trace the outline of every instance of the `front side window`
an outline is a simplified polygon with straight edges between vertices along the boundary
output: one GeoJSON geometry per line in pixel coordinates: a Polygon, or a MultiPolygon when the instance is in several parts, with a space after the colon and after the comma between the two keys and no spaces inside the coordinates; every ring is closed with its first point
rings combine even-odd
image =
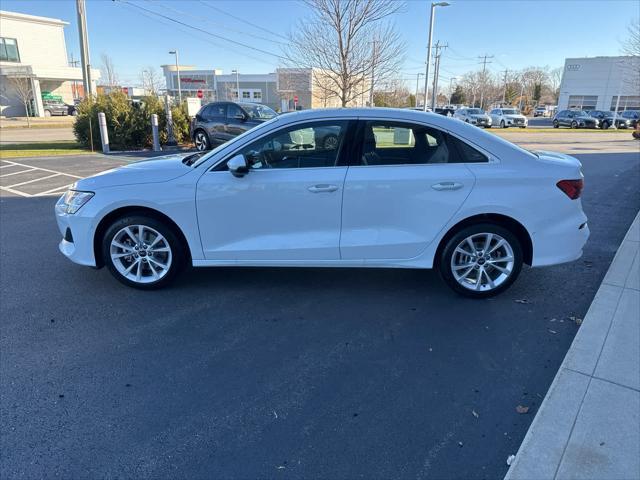
{"type": "Polygon", "coordinates": [[[309,168],[332,167],[337,165],[349,122],[345,121],[325,121],[304,124],[281,129],[253,142],[237,153],[243,154],[249,163],[251,168],[255,170],[285,168],[309,168]]]}
{"type": "Polygon", "coordinates": [[[18,49],[17,40],[10,38],[0,38],[0,61],[15,62],[20,62],[20,58],[18,49]]]}
{"type": "Polygon", "coordinates": [[[367,121],[365,125],[362,153],[361,164],[371,166],[394,165],[416,165],[446,163],[489,162],[487,157],[465,143],[437,129],[420,125],[397,122],[375,121],[367,121]]]}
{"type": "Polygon", "coordinates": [[[239,117],[244,117],[244,113],[242,109],[238,106],[234,104],[229,104],[227,110],[227,118],[232,119],[241,118],[239,117]]]}

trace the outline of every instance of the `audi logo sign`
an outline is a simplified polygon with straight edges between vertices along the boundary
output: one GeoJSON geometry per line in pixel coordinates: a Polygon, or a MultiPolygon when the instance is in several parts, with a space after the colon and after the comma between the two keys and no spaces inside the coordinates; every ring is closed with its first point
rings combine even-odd
{"type": "Polygon", "coordinates": [[[575,71],[580,69],[581,67],[581,65],[579,64],[570,64],[566,66],[566,69],[569,70],[575,71]]]}

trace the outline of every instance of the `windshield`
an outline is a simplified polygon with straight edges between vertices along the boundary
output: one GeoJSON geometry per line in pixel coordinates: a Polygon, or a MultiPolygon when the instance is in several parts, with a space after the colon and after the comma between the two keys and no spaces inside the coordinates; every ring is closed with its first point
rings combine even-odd
{"type": "Polygon", "coordinates": [[[195,169],[211,157],[221,151],[231,146],[241,140],[248,135],[255,133],[258,129],[269,128],[268,126],[278,120],[278,116],[274,116],[274,117],[267,121],[253,128],[248,130],[229,141],[220,145],[199,158],[193,163],[191,164],[195,169]]]}
{"type": "Polygon", "coordinates": [[[520,111],[516,109],[503,109],[503,114],[508,115],[520,114],[520,111]]]}
{"type": "Polygon", "coordinates": [[[577,111],[573,113],[575,113],[575,116],[580,117],[587,117],[589,116],[586,112],[582,111],[577,111]]]}
{"type": "Polygon", "coordinates": [[[252,119],[268,120],[277,116],[276,112],[267,106],[258,104],[254,105],[250,104],[243,104],[242,107],[250,117],[252,119]]]}
{"type": "Polygon", "coordinates": [[[467,112],[469,114],[483,114],[484,112],[483,110],[474,108],[475,109],[468,109],[467,112]]]}

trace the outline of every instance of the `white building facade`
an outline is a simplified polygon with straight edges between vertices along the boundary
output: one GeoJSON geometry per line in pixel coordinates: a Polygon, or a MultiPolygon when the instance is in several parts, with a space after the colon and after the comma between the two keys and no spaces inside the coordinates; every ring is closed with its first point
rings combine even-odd
{"type": "MultiPolygon", "coordinates": [[[[28,86],[30,96],[29,105],[30,113],[35,116],[44,116],[43,101],[51,100],[72,103],[75,98],[84,96],[82,85],[82,72],[80,68],[69,66],[63,28],[69,23],[58,19],[30,15],[0,10],[0,116],[22,116],[26,114],[24,104],[17,90],[25,88],[16,85],[23,84],[28,86]]],[[[93,81],[100,77],[99,70],[91,69],[93,81]]]]}
{"type": "Polygon", "coordinates": [[[640,110],[640,61],[638,57],[625,56],[613,57],[569,58],[565,60],[564,70],[561,82],[558,106],[558,110],[569,109],[598,110],[611,111],[615,110],[617,105],[619,111],[628,110],[640,110]]]}

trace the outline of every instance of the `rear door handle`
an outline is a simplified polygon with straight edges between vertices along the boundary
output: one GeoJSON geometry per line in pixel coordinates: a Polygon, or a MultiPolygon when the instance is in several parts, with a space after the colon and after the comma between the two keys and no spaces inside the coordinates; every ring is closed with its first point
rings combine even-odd
{"type": "Polygon", "coordinates": [[[332,192],[338,190],[338,186],[334,185],[326,184],[317,184],[319,185],[315,185],[308,187],[308,190],[313,193],[332,192]]]}
{"type": "Polygon", "coordinates": [[[434,190],[441,191],[448,191],[457,190],[463,187],[463,184],[458,182],[439,182],[441,183],[434,184],[431,186],[434,190]]]}

